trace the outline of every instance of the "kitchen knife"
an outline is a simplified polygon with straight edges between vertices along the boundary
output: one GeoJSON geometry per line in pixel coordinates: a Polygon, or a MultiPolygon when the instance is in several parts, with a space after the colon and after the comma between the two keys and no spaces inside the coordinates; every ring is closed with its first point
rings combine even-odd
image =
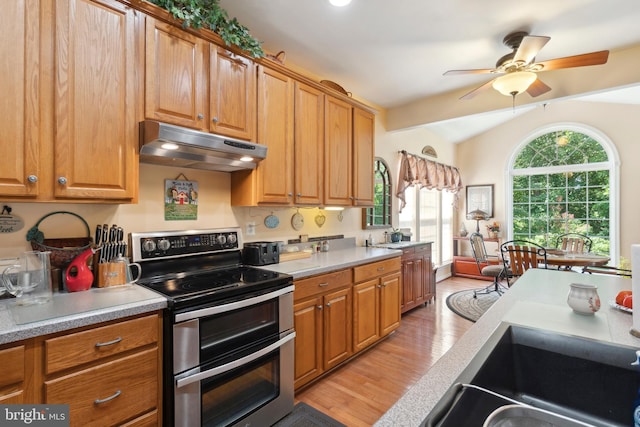
{"type": "Polygon", "coordinates": [[[99,223],[96,227],[95,236],[95,242],[96,246],[99,246],[101,241],[102,232],[101,231],[102,228],[100,224],[99,223]]]}

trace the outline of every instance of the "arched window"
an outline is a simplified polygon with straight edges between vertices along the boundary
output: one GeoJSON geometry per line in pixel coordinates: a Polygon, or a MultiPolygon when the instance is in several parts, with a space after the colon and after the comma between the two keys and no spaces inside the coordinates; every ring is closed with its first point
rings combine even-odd
{"type": "Polygon", "coordinates": [[[391,200],[392,188],[389,168],[385,161],[381,158],[376,157],[374,161],[374,207],[363,209],[363,229],[376,228],[388,228],[392,226],[391,217],[391,200]]]}
{"type": "Polygon", "coordinates": [[[618,219],[618,165],[617,154],[612,143],[602,134],[585,126],[565,124],[539,131],[528,138],[514,150],[509,167],[507,203],[510,208],[510,238],[529,240],[550,247],[554,246],[558,235],[570,232],[585,234],[593,240],[592,251],[608,255],[617,263],[618,219]]]}

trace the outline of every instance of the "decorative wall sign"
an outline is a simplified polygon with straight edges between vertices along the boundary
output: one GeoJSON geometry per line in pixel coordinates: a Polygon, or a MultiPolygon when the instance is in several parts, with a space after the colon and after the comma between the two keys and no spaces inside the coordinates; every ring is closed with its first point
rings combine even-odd
{"type": "Polygon", "coordinates": [[[303,228],[304,224],[304,219],[303,215],[298,212],[297,212],[292,216],[291,220],[291,224],[294,229],[295,230],[299,230],[303,228]]]}
{"type": "Polygon", "coordinates": [[[473,211],[478,210],[485,212],[489,218],[493,217],[493,184],[488,185],[470,185],[466,186],[466,204],[467,216],[473,211]]]}
{"type": "Polygon", "coordinates": [[[279,218],[271,213],[271,214],[266,217],[265,216],[264,222],[265,226],[270,229],[273,229],[278,227],[279,223],[279,218]]]}
{"type": "Polygon", "coordinates": [[[169,179],[165,180],[165,220],[197,220],[198,196],[198,183],[195,181],[189,181],[182,173],[175,179],[171,180],[169,179]],[[184,177],[187,180],[179,180],[180,176],[184,177]]]}
{"type": "Polygon", "coordinates": [[[19,217],[11,214],[11,209],[8,205],[4,205],[0,217],[0,233],[10,233],[18,231],[24,227],[24,221],[19,217]]]}
{"type": "Polygon", "coordinates": [[[316,215],[315,220],[316,225],[320,228],[323,226],[326,220],[326,216],[321,211],[316,215]]]}

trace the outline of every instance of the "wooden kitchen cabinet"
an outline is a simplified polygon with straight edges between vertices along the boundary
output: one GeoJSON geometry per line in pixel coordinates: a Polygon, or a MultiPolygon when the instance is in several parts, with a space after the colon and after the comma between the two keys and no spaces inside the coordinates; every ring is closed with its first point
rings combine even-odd
{"type": "Polygon", "coordinates": [[[295,346],[295,372],[294,376],[295,388],[298,388],[348,359],[352,354],[352,307],[351,268],[335,272],[295,281],[294,302],[294,327],[296,331],[295,346]]]}
{"type": "Polygon", "coordinates": [[[374,150],[375,116],[370,112],[354,107],[353,110],[353,166],[353,206],[374,206],[374,187],[374,150]]]}
{"type": "Polygon", "coordinates": [[[145,114],[146,118],[205,131],[209,129],[207,119],[208,115],[208,98],[206,64],[209,46],[207,41],[172,25],[147,17],[145,25],[145,114]]]}
{"type": "Polygon", "coordinates": [[[431,242],[409,247],[403,249],[402,262],[402,273],[403,277],[401,309],[403,313],[416,307],[432,300],[435,296],[435,284],[432,276],[431,247],[431,242]]]}
{"type": "Polygon", "coordinates": [[[359,266],[354,268],[354,277],[353,298],[354,303],[353,314],[353,342],[354,352],[361,351],[399,327],[401,318],[400,303],[402,277],[400,273],[401,262],[400,257],[359,266]]]}
{"type": "Polygon", "coordinates": [[[352,105],[331,96],[327,95],[325,99],[325,141],[324,170],[325,174],[324,185],[324,203],[329,206],[352,206],[352,181],[353,169],[352,158],[353,154],[352,115],[352,105]]]}
{"type": "Polygon", "coordinates": [[[55,2],[9,2],[0,18],[5,36],[0,44],[0,52],[7,61],[0,88],[6,101],[2,103],[0,123],[4,130],[0,147],[0,195],[7,200],[23,201],[130,202],[137,197],[138,168],[137,151],[137,125],[135,120],[136,72],[135,66],[137,37],[134,10],[114,0],[62,0],[55,2]]]}
{"type": "Polygon", "coordinates": [[[221,47],[210,44],[210,59],[209,63],[210,69],[209,81],[210,101],[210,132],[251,141],[255,141],[257,105],[256,90],[256,66],[253,61],[229,51],[221,47]]]}
{"type": "Polygon", "coordinates": [[[0,375],[0,404],[16,404],[31,403],[33,399],[31,392],[30,382],[34,367],[32,345],[27,341],[0,346],[0,367],[2,367],[2,375],[0,375]]]}
{"type": "Polygon", "coordinates": [[[323,134],[324,96],[322,92],[304,84],[295,81],[286,75],[263,66],[258,66],[258,135],[257,142],[268,147],[267,158],[261,161],[254,171],[237,171],[232,174],[232,205],[309,205],[318,206],[322,204],[323,169],[323,134]]]}
{"type": "Polygon", "coordinates": [[[44,360],[43,385],[43,403],[65,403],[70,405],[71,425],[94,425],[98,426],[117,425],[130,422],[134,425],[141,425],[152,420],[158,422],[161,405],[161,354],[159,347],[161,325],[159,316],[154,314],[110,323],[104,325],[42,338],[44,360]]]}

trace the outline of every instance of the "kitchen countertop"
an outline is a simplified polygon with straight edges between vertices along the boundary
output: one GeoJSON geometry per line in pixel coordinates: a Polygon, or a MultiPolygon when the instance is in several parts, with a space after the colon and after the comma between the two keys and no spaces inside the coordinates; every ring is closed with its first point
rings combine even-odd
{"type": "Polygon", "coordinates": [[[52,301],[45,304],[33,306],[17,306],[13,298],[0,300],[0,344],[8,343],[39,336],[126,317],[158,310],[165,308],[167,304],[166,299],[159,294],[137,285],[125,285],[127,286],[104,288],[92,288],[86,291],[71,293],[54,293],[52,301]]]}
{"type": "Polygon", "coordinates": [[[378,248],[397,249],[401,249],[409,247],[417,246],[434,243],[430,241],[401,241],[394,243],[381,243],[372,246],[378,248]]]}
{"type": "Polygon", "coordinates": [[[319,274],[325,273],[394,257],[401,256],[403,251],[399,250],[371,247],[355,247],[346,248],[324,252],[314,253],[308,258],[284,262],[260,267],[269,270],[292,275],[294,279],[299,279],[319,274]]]}
{"type": "Polygon", "coordinates": [[[620,290],[631,289],[631,280],[619,278],[541,269],[531,269],[515,283],[456,343],[445,355],[441,357],[425,375],[420,379],[377,421],[376,426],[419,426],[442,396],[448,389],[499,325],[504,322],[537,328],[634,347],[640,349],[640,340],[629,333],[632,323],[632,315],[614,308],[609,305],[620,290]],[[574,313],[566,303],[570,283],[585,283],[597,285],[602,308],[592,316],[585,316],[574,313]]]}

